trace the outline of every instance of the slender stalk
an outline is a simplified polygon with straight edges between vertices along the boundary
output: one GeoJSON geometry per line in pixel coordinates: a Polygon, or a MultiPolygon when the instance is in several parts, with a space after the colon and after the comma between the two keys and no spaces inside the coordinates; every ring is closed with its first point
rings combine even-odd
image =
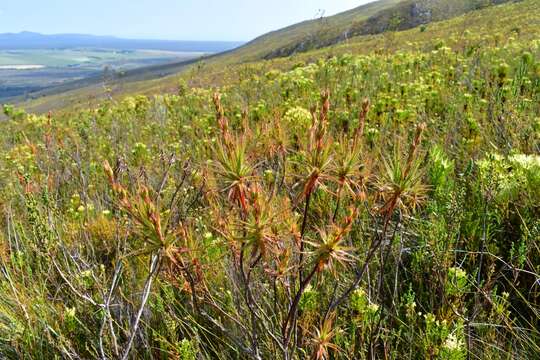
{"type": "Polygon", "coordinates": [[[253,297],[251,291],[249,278],[251,273],[251,267],[248,271],[247,275],[244,268],[244,258],[245,244],[243,244],[240,253],[239,264],[241,276],[244,288],[244,297],[245,301],[250,313],[251,319],[251,324],[252,350],[256,357],[260,357],[258,346],[258,328],[256,311],[253,306],[253,297]]]}
{"type": "Polygon", "coordinates": [[[336,197],[337,197],[337,201],[335,209],[333,214],[332,221],[333,222],[335,222],[340,207],[341,197],[341,193],[344,185],[340,184],[338,189],[336,197]]]}
{"type": "Polygon", "coordinates": [[[150,271],[145,284],[142,297],[140,306],[136,316],[132,325],[131,333],[126,346],[123,352],[121,359],[123,360],[127,360],[129,356],[139,325],[143,312],[149,297],[151,291],[151,287],[156,274],[158,273],[159,266],[162,258],[160,253],[153,255],[151,260],[150,271]]]}
{"type": "Polygon", "coordinates": [[[300,287],[296,294],[292,304],[291,305],[285,321],[283,325],[282,330],[284,341],[284,347],[287,348],[290,342],[290,338],[291,332],[293,327],[292,324],[296,319],[299,302],[304,291],[306,287],[313,278],[317,271],[318,267],[316,263],[312,270],[306,278],[301,282],[300,287]]]}
{"type": "Polygon", "coordinates": [[[304,242],[304,237],[307,225],[307,220],[309,209],[311,197],[311,192],[309,192],[306,196],[305,206],[303,216],[303,220],[301,229],[300,242],[299,266],[299,279],[300,283],[302,283],[303,273],[303,264],[305,243],[304,242]]]}
{"type": "Polygon", "coordinates": [[[120,260],[115,268],[109,291],[105,300],[104,308],[105,312],[99,334],[99,346],[101,355],[103,360],[106,360],[106,358],[103,346],[103,334],[107,323],[109,324],[110,328],[111,335],[113,342],[114,355],[118,357],[118,347],[117,340],[112,323],[112,318],[110,310],[110,302],[112,298],[112,295],[118,283],[118,281],[122,268],[122,263],[120,260]]]}

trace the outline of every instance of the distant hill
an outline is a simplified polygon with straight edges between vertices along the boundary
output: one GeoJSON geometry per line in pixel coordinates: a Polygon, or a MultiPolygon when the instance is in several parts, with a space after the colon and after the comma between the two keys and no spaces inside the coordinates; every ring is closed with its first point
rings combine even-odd
{"type": "Polygon", "coordinates": [[[402,31],[433,22],[449,19],[471,11],[512,1],[513,0],[379,0],[336,15],[303,22],[267,34],[253,40],[233,52],[237,57],[247,60],[267,59],[287,56],[297,53],[325,47],[343,42],[358,36],[379,34],[388,31],[402,31]]]}
{"type": "Polygon", "coordinates": [[[149,50],[159,50],[185,52],[203,52],[214,53],[226,51],[242,45],[242,42],[204,41],[182,41],[160,40],[125,39],[109,36],[98,36],[79,34],[62,34],[48,35],[32,32],[21,32],[19,33],[8,33],[0,34],[0,50],[41,49],[91,48],[96,48],[126,50],[142,49],[149,50]]]}

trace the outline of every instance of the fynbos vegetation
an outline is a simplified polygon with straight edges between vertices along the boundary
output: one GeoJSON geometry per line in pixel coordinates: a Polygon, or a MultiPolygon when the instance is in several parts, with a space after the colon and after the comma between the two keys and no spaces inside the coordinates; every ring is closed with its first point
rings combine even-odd
{"type": "MultiPolygon", "coordinates": [[[[268,63],[247,65],[221,87],[182,82],[177,93],[109,100],[91,109],[36,116],[5,105],[7,120],[1,123],[0,196],[1,221],[0,276],[0,353],[2,358],[133,359],[484,359],[537,358],[540,344],[540,42],[517,32],[486,36],[468,32],[461,39],[406,46],[407,50],[341,55],[270,69],[268,63]]],[[[525,1],[523,6],[539,8],[539,1],[525,1]]]]}

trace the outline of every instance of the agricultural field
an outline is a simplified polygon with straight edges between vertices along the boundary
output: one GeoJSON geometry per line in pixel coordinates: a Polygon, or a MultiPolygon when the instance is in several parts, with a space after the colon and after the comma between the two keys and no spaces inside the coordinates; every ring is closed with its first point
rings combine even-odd
{"type": "Polygon", "coordinates": [[[156,61],[160,59],[165,60],[174,60],[180,58],[194,57],[204,55],[200,52],[186,53],[169,51],[149,50],[122,50],[100,49],[65,49],[51,50],[47,49],[33,50],[23,50],[0,50],[0,66],[15,65],[38,65],[46,67],[78,67],[99,69],[106,65],[115,65],[121,68],[132,66],[132,64],[156,61]]]}
{"type": "Polygon", "coordinates": [[[112,75],[105,72],[121,72],[147,66],[185,61],[203,56],[202,52],[181,52],[150,50],[123,50],[101,49],[23,49],[19,50],[0,50],[0,99],[18,96],[53,87],[68,82],[98,76],[102,74],[105,78],[112,75]]]}
{"type": "Polygon", "coordinates": [[[540,0],[526,0],[487,8],[424,27],[359,37],[344,43],[282,58],[241,62],[235,52],[195,64],[168,78],[132,84],[122,92],[74,106],[85,91],[70,93],[74,101],[62,109],[36,114],[8,104],[2,108],[7,119],[0,122],[0,292],[0,356],[7,359],[319,359],[536,359],[540,353],[540,30],[540,0]]]}

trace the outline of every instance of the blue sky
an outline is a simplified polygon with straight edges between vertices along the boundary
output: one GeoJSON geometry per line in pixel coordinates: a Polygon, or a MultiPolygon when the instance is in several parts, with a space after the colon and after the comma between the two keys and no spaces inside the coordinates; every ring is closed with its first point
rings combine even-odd
{"type": "Polygon", "coordinates": [[[47,33],[82,33],[102,35],[112,35],[124,37],[188,40],[249,40],[264,33],[304,20],[314,18],[321,10],[330,15],[370,2],[372,0],[83,0],[1,0],[0,5],[0,33],[8,32],[31,31],[47,33]]]}

